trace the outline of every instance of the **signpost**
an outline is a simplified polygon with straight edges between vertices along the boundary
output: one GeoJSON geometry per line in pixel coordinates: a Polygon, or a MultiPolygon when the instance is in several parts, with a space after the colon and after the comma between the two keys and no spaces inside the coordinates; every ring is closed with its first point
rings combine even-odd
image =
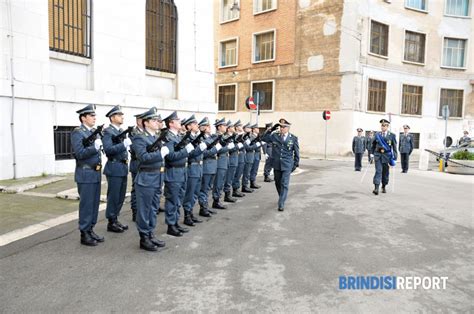
{"type": "Polygon", "coordinates": [[[325,159],[327,159],[327,130],[328,120],[329,120],[331,116],[331,112],[329,110],[325,110],[322,115],[323,119],[324,120],[326,121],[325,126],[325,159]]]}
{"type": "Polygon", "coordinates": [[[446,156],[447,142],[447,125],[450,114],[449,106],[447,105],[443,105],[442,110],[442,117],[444,118],[445,122],[445,128],[444,145],[445,153],[443,157],[444,157],[442,160],[440,157],[440,166],[439,164],[440,171],[444,171],[446,161],[444,160],[445,156],[446,156]]]}

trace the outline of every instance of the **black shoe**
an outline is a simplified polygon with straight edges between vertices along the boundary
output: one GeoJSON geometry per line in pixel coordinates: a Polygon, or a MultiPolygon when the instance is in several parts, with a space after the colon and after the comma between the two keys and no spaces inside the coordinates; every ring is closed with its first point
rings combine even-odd
{"type": "Polygon", "coordinates": [[[234,189],[232,195],[234,197],[243,197],[246,195],[242,193],[237,189],[234,189]]]}
{"type": "Polygon", "coordinates": [[[253,189],[258,189],[262,187],[258,185],[257,186],[256,182],[251,182],[250,187],[253,189]]]}
{"type": "Polygon", "coordinates": [[[284,209],[285,208],[282,207],[278,208],[278,211],[284,211],[284,209]]]}
{"type": "Polygon", "coordinates": [[[220,210],[227,209],[227,207],[221,203],[220,202],[219,200],[214,200],[213,205],[212,203],[212,208],[217,209],[222,209],[220,210]]]}
{"type": "Polygon", "coordinates": [[[91,237],[98,242],[101,243],[105,241],[105,238],[102,236],[97,235],[91,227],[90,233],[91,237]]]}
{"type": "Polygon", "coordinates": [[[183,234],[175,227],[177,226],[172,225],[168,225],[168,227],[167,234],[170,235],[177,237],[181,237],[183,234]]]}
{"type": "Polygon", "coordinates": [[[254,191],[248,187],[244,186],[243,186],[241,190],[242,190],[242,192],[247,193],[251,193],[254,191]]]}
{"type": "Polygon", "coordinates": [[[178,231],[182,233],[186,233],[189,232],[189,229],[181,226],[177,223],[176,222],[175,226],[178,230],[178,231]]]}
{"type": "Polygon", "coordinates": [[[360,173],[361,169],[355,169],[355,171],[359,171],[360,173]]]}
{"type": "Polygon", "coordinates": [[[206,217],[212,217],[209,211],[207,211],[209,210],[205,208],[201,208],[199,212],[199,216],[206,217]]]}
{"type": "Polygon", "coordinates": [[[385,186],[382,186],[382,193],[386,193],[386,189],[385,186]]]}
{"type": "Polygon", "coordinates": [[[81,237],[80,241],[82,245],[91,246],[97,246],[98,244],[98,242],[91,236],[90,232],[85,231],[81,231],[81,237]]]}
{"type": "Polygon", "coordinates": [[[235,203],[236,201],[236,199],[231,196],[231,192],[227,192],[225,193],[224,202],[226,202],[235,203]]]}
{"type": "Polygon", "coordinates": [[[274,180],[269,177],[270,176],[265,176],[264,181],[265,182],[271,182],[274,180]]]}
{"type": "Polygon", "coordinates": [[[125,225],[121,223],[121,222],[117,220],[116,223],[116,224],[124,230],[128,230],[129,229],[128,225],[125,225]]]}
{"type": "Polygon", "coordinates": [[[155,245],[158,247],[164,247],[166,246],[165,241],[160,240],[155,237],[153,233],[154,232],[150,232],[149,237],[150,241],[155,245]]]}
{"type": "Polygon", "coordinates": [[[195,226],[195,224],[191,217],[192,216],[188,213],[186,213],[185,216],[183,223],[188,226],[195,226]]]}
{"type": "Polygon", "coordinates": [[[137,209],[132,208],[132,221],[135,222],[136,222],[137,209]]]}
{"type": "Polygon", "coordinates": [[[123,233],[124,231],[117,223],[117,221],[109,221],[108,225],[107,226],[107,231],[117,233],[123,233]]]}
{"type": "Polygon", "coordinates": [[[151,240],[149,236],[149,235],[144,234],[140,234],[140,248],[145,250],[148,251],[157,251],[158,248],[157,247],[151,240]]]}
{"type": "Polygon", "coordinates": [[[192,212],[190,214],[191,218],[194,223],[202,223],[203,221],[194,216],[192,212]]]}
{"type": "Polygon", "coordinates": [[[217,214],[217,211],[213,210],[209,208],[207,210],[210,214],[214,215],[217,214]]]}

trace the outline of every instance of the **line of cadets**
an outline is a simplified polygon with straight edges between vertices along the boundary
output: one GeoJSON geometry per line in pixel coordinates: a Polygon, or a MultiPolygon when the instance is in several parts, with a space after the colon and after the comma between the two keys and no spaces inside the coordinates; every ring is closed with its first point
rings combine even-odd
{"type": "MultiPolygon", "coordinates": [[[[190,230],[179,224],[181,207],[184,214],[183,224],[190,226],[203,222],[193,214],[194,205],[198,202],[200,207],[199,216],[208,217],[217,214],[216,209],[224,209],[228,208],[220,201],[223,193],[225,202],[236,202],[235,197],[242,197],[260,187],[255,182],[263,148],[266,159],[264,174],[266,183],[273,180],[268,176],[272,170],[271,147],[260,139],[258,125],[248,123],[244,125],[239,121],[233,123],[223,118],[215,121],[216,133],[211,135],[211,124],[207,117],[198,122],[194,115],[181,121],[175,111],[163,120],[154,107],[143,113],[135,116],[137,125],[124,131],[120,127],[123,122],[123,113],[119,105],[114,107],[105,115],[110,119],[110,126],[104,129],[102,140],[94,137],[89,146],[84,142],[95,132],[95,106],[90,105],[78,111],[81,125],[72,132],[71,141],[77,162],[75,176],[80,196],[79,215],[79,228],[81,232],[81,244],[95,246],[105,239],[95,233],[93,228],[97,221],[101,175],[101,150],[108,158],[104,171],[108,182],[106,218],[108,219],[107,231],[121,233],[128,229],[127,225],[121,223],[118,219],[125,195],[129,170],[133,180],[131,196],[132,220],[136,222],[140,238],[140,248],[150,251],[155,251],[166,244],[155,237],[156,217],[160,210],[160,197],[164,193],[165,201],[165,222],[168,226],[167,234],[179,237],[190,230]],[[208,196],[211,191],[213,205],[209,206],[208,196]],[[128,150],[132,158],[128,167],[128,150]]],[[[270,128],[273,124],[267,124],[266,129],[270,128]]]]}

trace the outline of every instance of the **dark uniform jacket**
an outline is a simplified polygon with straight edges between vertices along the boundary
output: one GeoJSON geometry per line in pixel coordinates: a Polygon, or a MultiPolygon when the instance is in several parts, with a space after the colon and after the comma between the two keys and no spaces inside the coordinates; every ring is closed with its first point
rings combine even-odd
{"type": "Polygon", "coordinates": [[[71,142],[74,155],[76,160],[75,177],[75,182],[80,183],[96,183],[101,181],[101,171],[96,171],[96,166],[101,164],[101,158],[100,151],[96,150],[93,144],[87,147],[83,146],[83,140],[93,133],[95,129],[88,130],[83,124],[73,130],[71,134],[71,142]]]}
{"type": "MultiPolygon", "coordinates": [[[[375,161],[378,161],[379,159],[384,163],[389,163],[390,159],[390,157],[389,152],[384,150],[383,146],[380,145],[376,139],[375,135],[371,146],[371,152],[374,156],[375,161]]],[[[395,134],[394,134],[389,131],[386,132],[385,140],[388,145],[392,148],[393,158],[396,160],[398,156],[397,147],[396,137],[395,134]]],[[[377,134],[378,134],[382,132],[377,132],[377,134]]]]}
{"type": "Polygon", "coordinates": [[[275,132],[264,135],[263,139],[266,143],[272,143],[272,160],[273,168],[276,170],[286,171],[290,170],[290,171],[299,166],[299,158],[300,160],[298,139],[294,134],[288,133],[285,142],[282,138],[279,132],[275,132]]]}
{"type": "Polygon", "coordinates": [[[163,159],[160,150],[153,152],[148,152],[147,147],[155,142],[157,136],[151,134],[146,131],[135,135],[133,141],[132,148],[136,155],[137,159],[139,163],[139,170],[136,179],[135,183],[141,186],[160,186],[161,180],[160,172],[163,165],[163,159]]]}
{"type": "Polygon", "coordinates": [[[103,143],[103,148],[108,160],[104,168],[104,174],[108,176],[112,176],[123,177],[127,176],[128,172],[128,153],[125,146],[122,141],[118,142],[113,142],[113,138],[122,132],[118,130],[113,126],[111,125],[104,130],[103,143]]]}
{"type": "MultiPolygon", "coordinates": [[[[130,148],[130,166],[129,168],[130,172],[135,173],[139,172],[138,171],[138,167],[139,163],[136,157],[136,155],[133,149],[133,145],[130,148]]],[[[142,133],[143,131],[139,128],[136,125],[133,130],[129,133],[129,137],[132,141],[132,143],[133,143],[134,137],[142,133]]]]}
{"type": "Polygon", "coordinates": [[[165,174],[165,181],[170,182],[185,182],[185,174],[186,168],[187,158],[189,154],[185,148],[175,151],[174,146],[181,141],[181,136],[173,133],[169,131],[166,137],[167,142],[166,145],[169,149],[169,153],[165,159],[165,165],[166,169],[165,174]]]}
{"type": "Polygon", "coordinates": [[[355,153],[364,153],[366,148],[366,141],[365,137],[361,136],[356,136],[353,138],[352,145],[352,152],[355,153]]]}
{"type": "MultiPolygon", "coordinates": [[[[201,177],[202,173],[202,169],[203,151],[201,151],[198,147],[190,153],[189,152],[188,161],[188,169],[187,173],[188,177],[201,177]]],[[[194,140],[198,135],[191,135],[192,140],[194,140]]]]}
{"type": "MultiPolygon", "coordinates": [[[[217,153],[217,149],[215,146],[210,149],[206,149],[203,153],[203,174],[215,174],[217,170],[217,159],[216,155],[217,153]]],[[[215,140],[215,135],[206,135],[206,142],[209,144],[214,138],[215,140]]]]}
{"type": "Polygon", "coordinates": [[[413,139],[413,135],[409,133],[406,136],[404,133],[400,135],[399,149],[400,153],[406,153],[411,154],[414,148],[413,139]]]}
{"type": "MultiPolygon", "coordinates": [[[[217,168],[220,169],[227,169],[228,167],[229,157],[229,153],[228,155],[229,150],[227,146],[223,146],[217,153],[217,168]]],[[[218,136],[220,135],[218,134],[217,134],[218,136]]]]}

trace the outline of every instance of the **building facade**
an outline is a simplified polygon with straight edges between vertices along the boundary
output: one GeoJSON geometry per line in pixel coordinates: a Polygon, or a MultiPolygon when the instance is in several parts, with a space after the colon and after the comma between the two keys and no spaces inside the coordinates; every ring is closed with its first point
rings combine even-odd
{"type": "Polygon", "coordinates": [[[380,118],[390,119],[392,131],[398,134],[407,123],[415,137],[417,149],[443,147],[444,121],[441,116],[442,105],[448,105],[452,114],[448,122],[448,135],[458,140],[463,130],[474,131],[472,4],[472,0],[325,0],[303,0],[295,1],[273,0],[214,0],[215,30],[216,100],[219,105],[219,115],[255,121],[257,114],[251,115],[245,105],[246,98],[252,94],[256,99],[255,89],[264,93],[259,119],[260,126],[284,116],[293,124],[292,129],[300,138],[302,153],[309,155],[322,155],[325,150],[326,122],[328,140],[327,153],[331,155],[345,155],[350,152],[352,139],[358,127],[368,130],[378,130],[380,118]],[[331,110],[331,119],[325,122],[322,118],[322,110],[331,110]]]}
{"type": "Polygon", "coordinates": [[[121,104],[125,113],[125,126],[134,124],[133,115],[155,105],[163,116],[177,109],[181,115],[186,116],[196,112],[198,117],[214,117],[217,110],[214,100],[213,29],[212,1],[166,0],[111,1],[70,0],[26,1],[6,0],[0,2],[0,109],[0,179],[70,172],[74,171],[74,161],[69,143],[69,131],[80,123],[75,111],[91,103],[97,105],[97,124],[109,124],[105,115],[113,105],[121,104]]]}

